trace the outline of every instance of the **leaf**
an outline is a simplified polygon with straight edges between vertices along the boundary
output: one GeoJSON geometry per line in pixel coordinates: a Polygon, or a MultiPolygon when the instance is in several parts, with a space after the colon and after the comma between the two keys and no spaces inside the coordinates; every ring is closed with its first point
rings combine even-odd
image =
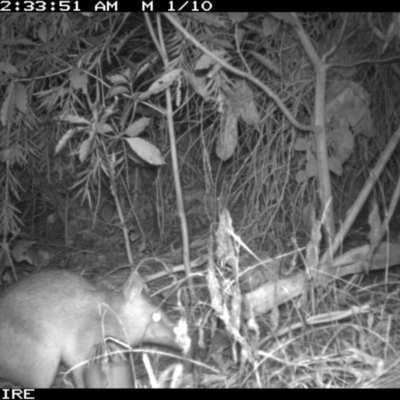
{"type": "Polygon", "coordinates": [[[0,112],[0,120],[4,127],[5,126],[9,123],[8,122],[12,120],[14,115],[14,84],[10,83],[7,88],[6,93],[6,97],[2,105],[0,112]]]}
{"type": "MultiPolygon", "coordinates": [[[[121,74],[117,74],[109,76],[108,78],[112,84],[113,83],[115,85],[120,85],[129,84],[129,81],[125,73],[121,74]]],[[[130,71],[129,69],[126,70],[130,71]]]]}
{"type": "Polygon", "coordinates": [[[329,170],[336,174],[338,176],[342,176],[343,172],[342,163],[337,157],[330,157],[329,159],[328,157],[328,162],[329,170]]]}
{"type": "Polygon", "coordinates": [[[137,241],[140,237],[137,233],[133,232],[129,234],[129,239],[131,243],[133,243],[137,241]]]}
{"type": "Polygon", "coordinates": [[[349,79],[350,78],[356,74],[358,70],[357,67],[350,67],[348,68],[342,68],[341,70],[342,76],[349,79]]]}
{"type": "Polygon", "coordinates": [[[370,96],[362,86],[354,82],[346,80],[347,81],[338,81],[332,84],[327,91],[325,111],[326,119],[328,121],[333,118],[345,117],[350,125],[354,127],[356,125],[361,121],[364,116],[369,114],[370,96]]]}
{"type": "Polygon", "coordinates": [[[90,151],[91,147],[91,145],[95,136],[95,130],[92,130],[90,133],[89,138],[83,141],[79,149],[79,159],[81,162],[85,161],[90,151]]]}
{"type": "Polygon", "coordinates": [[[279,313],[279,308],[276,306],[272,308],[270,315],[270,327],[273,332],[277,331],[277,330],[279,326],[280,319],[279,318],[280,314],[279,313]]]}
{"type": "Polygon", "coordinates": [[[38,46],[38,43],[35,42],[27,39],[4,39],[1,41],[3,45],[16,46],[20,45],[25,46],[38,46]]]}
{"type": "Polygon", "coordinates": [[[373,198],[372,203],[372,209],[368,217],[368,222],[371,229],[368,235],[368,238],[372,246],[373,246],[377,245],[380,238],[381,220],[379,213],[379,210],[377,202],[375,198],[373,198]]]}
{"type": "Polygon", "coordinates": [[[235,108],[239,111],[240,115],[245,123],[252,126],[258,124],[260,119],[257,107],[254,101],[254,94],[251,88],[247,84],[245,80],[239,80],[238,82],[236,91],[234,93],[235,108]]]}
{"type": "Polygon", "coordinates": [[[186,72],[186,76],[188,81],[191,85],[197,94],[198,94],[203,97],[204,100],[208,102],[210,95],[207,89],[207,85],[206,80],[204,77],[197,77],[189,72],[186,72]]]}
{"type": "Polygon", "coordinates": [[[341,139],[337,147],[337,156],[342,162],[342,163],[348,159],[352,153],[354,148],[354,139],[353,135],[349,129],[342,129],[341,132],[341,139]]]}
{"type": "MultiPolygon", "coordinates": [[[[207,40],[211,44],[215,45],[216,48],[221,48],[229,50],[235,50],[235,46],[232,45],[228,40],[215,38],[216,37],[213,37],[207,40]]],[[[241,43],[242,36],[241,32],[245,33],[244,32],[242,29],[238,29],[238,42],[241,43]]]]}
{"type": "Polygon", "coordinates": [[[199,60],[198,60],[194,66],[194,70],[198,70],[207,69],[215,63],[215,60],[212,58],[207,54],[202,54],[202,55],[199,60]]]}
{"type": "Polygon", "coordinates": [[[99,123],[96,127],[96,131],[97,131],[104,134],[105,133],[107,133],[114,132],[113,128],[108,124],[104,123],[99,123]]]}
{"type": "Polygon", "coordinates": [[[260,117],[255,103],[253,100],[249,102],[244,104],[243,104],[240,110],[240,113],[242,118],[244,122],[250,126],[254,126],[258,124],[260,121],[260,117]]]}
{"type": "Polygon", "coordinates": [[[237,125],[238,119],[235,115],[231,110],[228,114],[224,125],[221,130],[217,140],[216,153],[219,158],[224,162],[232,156],[237,145],[238,137],[238,129],[237,125]]]}
{"type": "Polygon", "coordinates": [[[47,220],[46,220],[48,224],[54,224],[56,222],[57,218],[55,213],[50,214],[47,218],[47,220]]]}
{"type": "Polygon", "coordinates": [[[356,105],[352,105],[347,111],[345,115],[346,115],[350,125],[352,127],[358,124],[364,116],[367,111],[362,107],[358,107],[357,103],[356,105]]]}
{"type": "Polygon", "coordinates": [[[327,140],[329,148],[334,151],[334,156],[342,163],[346,161],[349,158],[353,151],[354,145],[354,138],[346,123],[342,125],[344,126],[340,129],[338,129],[328,132],[327,136],[327,140]]]}
{"type": "Polygon", "coordinates": [[[18,110],[25,114],[26,114],[27,110],[27,101],[28,101],[27,97],[27,93],[25,88],[22,84],[18,83],[17,84],[15,88],[15,104],[18,110]]]}
{"type": "Polygon", "coordinates": [[[309,143],[306,138],[297,138],[294,147],[296,152],[297,151],[306,151],[310,148],[309,143]]]}
{"type": "Polygon", "coordinates": [[[152,144],[145,140],[140,138],[125,138],[124,140],[128,143],[132,150],[141,158],[147,162],[151,164],[156,166],[165,164],[164,159],[159,149],[152,144]]]}
{"type": "Polygon", "coordinates": [[[2,72],[11,74],[15,74],[19,71],[13,65],[7,62],[4,62],[0,61],[0,72],[2,72]]]}
{"type": "Polygon", "coordinates": [[[87,94],[88,92],[87,93],[88,78],[86,72],[84,71],[80,68],[76,67],[72,68],[69,75],[72,87],[77,90],[82,89],[83,93],[87,94]]]}
{"type": "Polygon", "coordinates": [[[58,118],[62,121],[68,122],[74,124],[80,124],[91,125],[91,123],[86,119],[82,117],[74,115],[68,115],[58,118]]]}
{"type": "Polygon", "coordinates": [[[305,170],[301,170],[296,173],[296,177],[295,178],[297,183],[300,184],[307,180],[308,179],[308,175],[306,171],[305,170]]]}
{"type": "Polygon", "coordinates": [[[278,25],[279,23],[274,19],[268,16],[265,16],[262,24],[263,32],[264,37],[267,37],[275,33],[278,27],[278,25]]]}
{"type": "Polygon", "coordinates": [[[106,98],[109,99],[120,94],[125,93],[129,93],[129,89],[127,87],[123,86],[118,86],[111,88],[108,93],[107,92],[106,98]]]}
{"type": "Polygon", "coordinates": [[[273,62],[262,55],[257,53],[253,51],[250,51],[250,55],[251,54],[266,67],[274,73],[279,76],[281,76],[280,70],[279,69],[273,62]]]}
{"type": "Polygon", "coordinates": [[[56,145],[55,154],[57,154],[64,148],[66,144],[73,135],[75,134],[76,130],[74,129],[69,129],[62,137],[56,145]]]}
{"type": "Polygon", "coordinates": [[[279,20],[281,20],[293,26],[298,26],[298,23],[294,16],[291,13],[287,12],[270,12],[270,14],[274,17],[279,20]]]}
{"type": "Polygon", "coordinates": [[[228,12],[227,14],[230,20],[234,23],[239,23],[245,19],[247,18],[248,14],[247,12],[228,12]]]}
{"type": "Polygon", "coordinates": [[[201,12],[197,12],[195,13],[189,12],[184,15],[190,18],[195,19],[201,22],[217,28],[228,29],[227,25],[228,25],[217,13],[201,12]]]}
{"type": "Polygon", "coordinates": [[[302,211],[302,221],[304,225],[307,229],[311,231],[312,227],[312,217],[314,210],[313,204],[310,202],[308,202],[304,207],[302,211]]]}
{"type": "Polygon", "coordinates": [[[154,82],[152,84],[149,88],[148,92],[157,93],[158,93],[164,90],[172,85],[181,75],[182,71],[180,68],[177,68],[173,70],[164,74],[161,78],[154,82]]]}
{"type": "Polygon", "coordinates": [[[155,57],[150,58],[150,60],[144,64],[143,65],[137,72],[136,75],[136,77],[138,77],[140,76],[148,70],[158,61],[158,57],[157,56],[153,56],[155,57]]]}
{"type": "MultiPolygon", "coordinates": [[[[203,54],[200,58],[196,63],[194,67],[194,70],[198,70],[207,69],[214,65],[216,62],[214,59],[207,54],[203,54]]],[[[222,50],[211,52],[220,58],[223,58],[226,53],[224,50],[222,50]]]]}
{"type": "Polygon", "coordinates": [[[114,45],[115,53],[116,54],[120,53],[121,49],[123,48],[127,41],[130,37],[131,36],[131,32],[129,32],[124,36],[114,45]]]}
{"type": "Polygon", "coordinates": [[[309,179],[310,178],[316,176],[317,176],[317,163],[314,157],[312,156],[307,160],[306,169],[306,171],[309,179]]]}
{"type": "Polygon", "coordinates": [[[8,149],[4,149],[0,151],[0,161],[5,162],[7,162],[9,160],[10,156],[10,150],[8,149]]]}
{"type": "Polygon", "coordinates": [[[42,41],[44,43],[48,42],[47,41],[47,26],[44,24],[42,24],[39,29],[38,32],[38,36],[42,41]]]}
{"type": "Polygon", "coordinates": [[[165,74],[160,78],[155,81],[146,92],[140,94],[138,97],[140,100],[144,100],[152,95],[160,92],[163,91],[172,85],[181,75],[182,70],[178,68],[171,71],[165,74]]]}
{"type": "Polygon", "coordinates": [[[242,79],[238,81],[238,82],[236,91],[234,92],[235,100],[241,105],[245,104],[251,101],[253,101],[254,97],[254,93],[252,89],[250,88],[244,79],[242,79]]]}
{"type": "Polygon", "coordinates": [[[141,133],[142,133],[145,128],[149,125],[150,118],[146,118],[144,117],[136,121],[127,128],[123,133],[124,134],[128,136],[133,137],[137,136],[141,133]]]}

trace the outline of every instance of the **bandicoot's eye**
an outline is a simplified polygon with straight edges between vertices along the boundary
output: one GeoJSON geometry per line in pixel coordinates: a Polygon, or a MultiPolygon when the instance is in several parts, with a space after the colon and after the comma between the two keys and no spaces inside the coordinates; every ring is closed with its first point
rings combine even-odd
{"type": "Polygon", "coordinates": [[[158,312],[157,312],[153,314],[152,317],[153,322],[157,322],[156,323],[161,321],[161,314],[158,312]]]}

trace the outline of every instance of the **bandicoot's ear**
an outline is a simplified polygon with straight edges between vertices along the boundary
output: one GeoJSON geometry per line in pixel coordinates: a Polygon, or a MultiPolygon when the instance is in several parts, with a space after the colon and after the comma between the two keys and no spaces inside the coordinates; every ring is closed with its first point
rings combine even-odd
{"type": "Polygon", "coordinates": [[[142,294],[146,287],[142,279],[138,273],[134,271],[130,276],[124,286],[123,293],[125,297],[125,298],[130,299],[128,298],[133,298],[142,294]]]}

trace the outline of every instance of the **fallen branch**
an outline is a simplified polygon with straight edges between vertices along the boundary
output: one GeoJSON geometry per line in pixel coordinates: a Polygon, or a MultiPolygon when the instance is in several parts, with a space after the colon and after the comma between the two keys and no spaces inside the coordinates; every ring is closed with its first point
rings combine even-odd
{"type": "MultiPolygon", "coordinates": [[[[253,291],[245,294],[245,301],[248,308],[247,311],[251,310],[254,315],[262,314],[269,311],[275,307],[306,294],[309,280],[306,272],[300,271],[286,278],[266,283],[253,291]]],[[[370,245],[365,245],[349,251],[336,258],[333,262],[333,266],[329,271],[329,282],[351,274],[365,273],[363,266],[364,261],[369,251],[370,245]]],[[[369,271],[383,269],[400,263],[400,244],[394,243],[382,242],[375,251],[370,261],[369,267],[369,271]]]]}

